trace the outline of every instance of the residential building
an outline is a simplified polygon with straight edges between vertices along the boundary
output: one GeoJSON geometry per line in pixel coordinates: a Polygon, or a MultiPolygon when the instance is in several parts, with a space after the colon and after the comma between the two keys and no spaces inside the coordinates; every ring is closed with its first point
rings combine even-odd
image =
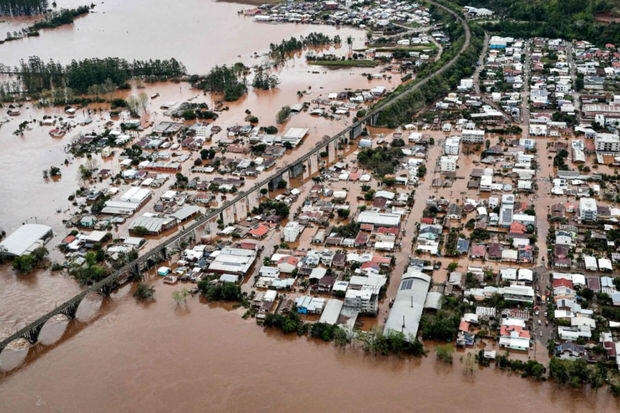
{"type": "Polygon", "coordinates": [[[440,171],[443,172],[452,172],[456,171],[457,164],[458,160],[458,156],[456,155],[450,155],[448,156],[442,156],[440,159],[440,171]]]}
{"type": "Polygon", "coordinates": [[[500,328],[500,333],[499,346],[515,350],[527,351],[530,346],[530,332],[526,329],[521,326],[515,325],[502,325],[500,328]]]}
{"type": "Polygon", "coordinates": [[[444,146],[444,150],[446,155],[458,155],[460,147],[460,137],[456,136],[452,136],[454,137],[450,137],[446,138],[444,146]]]}
{"type": "Polygon", "coordinates": [[[597,217],[598,211],[596,200],[592,198],[580,198],[579,209],[580,217],[582,221],[590,221],[592,222],[597,221],[597,217]]]}
{"type": "Polygon", "coordinates": [[[358,290],[352,289],[348,289],[345,295],[344,305],[347,307],[356,309],[363,313],[376,314],[378,310],[378,295],[373,293],[373,288],[365,286],[358,290]]]}
{"type": "Polygon", "coordinates": [[[291,221],[286,224],[283,230],[283,234],[284,242],[296,242],[298,238],[304,227],[300,225],[298,221],[291,221]]]}
{"type": "Polygon", "coordinates": [[[595,145],[596,151],[603,152],[616,152],[620,151],[620,136],[614,134],[606,133],[599,133],[595,138],[595,145]]]}
{"type": "Polygon", "coordinates": [[[484,130],[472,129],[463,129],[461,135],[461,141],[464,143],[484,143],[485,132],[484,130]]]}

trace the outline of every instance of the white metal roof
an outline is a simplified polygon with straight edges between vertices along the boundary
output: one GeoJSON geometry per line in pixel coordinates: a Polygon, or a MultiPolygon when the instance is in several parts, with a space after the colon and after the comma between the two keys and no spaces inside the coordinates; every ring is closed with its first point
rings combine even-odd
{"type": "Polygon", "coordinates": [[[51,233],[52,228],[46,225],[40,224],[26,224],[21,226],[0,243],[0,248],[4,248],[10,255],[20,256],[29,252],[39,246],[39,241],[41,241],[51,233]]]}
{"type": "Polygon", "coordinates": [[[326,304],[320,318],[319,322],[323,323],[332,324],[336,324],[338,320],[341,311],[344,303],[342,301],[335,299],[329,299],[326,304]]]}
{"type": "Polygon", "coordinates": [[[404,333],[407,340],[412,340],[416,337],[423,308],[431,281],[431,277],[423,273],[418,269],[414,267],[409,267],[407,271],[403,276],[391,310],[386,321],[384,332],[394,331],[404,333]]]}

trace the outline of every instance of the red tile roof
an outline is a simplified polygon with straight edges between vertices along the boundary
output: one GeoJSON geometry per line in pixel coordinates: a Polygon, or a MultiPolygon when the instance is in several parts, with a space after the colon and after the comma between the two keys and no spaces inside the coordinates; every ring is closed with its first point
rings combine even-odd
{"type": "Polygon", "coordinates": [[[255,237],[257,238],[261,238],[265,236],[269,230],[269,229],[270,228],[263,224],[260,224],[259,226],[251,230],[250,229],[250,234],[255,237]]]}
{"type": "Polygon", "coordinates": [[[510,326],[502,325],[500,328],[500,336],[505,337],[510,337],[511,333],[512,332],[514,331],[518,332],[518,336],[522,338],[530,338],[530,332],[527,330],[519,326],[510,326]]]}
{"type": "Polygon", "coordinates": [[[459,331],[467,332],[469,331],[470,323],[462,319],[459,325],[459,331]]]}
{"type": "Polygon", "coordinates": [[[252,250],[256,250],[257,248],[257,244],[253,242],[250,242],[244,241],[240,243],[239,244],[239,248],[244,249],[252,250]]]}
{"type": "Polygon", "coordinates": [[[76,237],[72,235],[70,235],[63,239],[62,243],[67,244],[71,243],[72,242],[76,239],[76,237]]]}
{"type": "Polygon", "coordinates": [[[299,259],[293,256],[286,256],[279,259],[278,264],[288,263],[289,264],[295,266],[298,264],[299,260],[299,259]]]}
{"type": "Polygon", "coordinates": [[[564,286],[572,289],[573,288],[573,284],[572,281],[564,278],[553,279],[553,287],[554,289],[561,286],[564,286]]]}
{"type": "Polygon", "coordinates": [[[381,234],[389,234],[398,235],[399,229],[396,227],[391,227],[389,228],[385,227],[381,227],[379,228],[378,228],[377,232],[381,234]]]}
{"type": "Polygon", "coordinates": [[[388,257],[373,255],[371,262],[382,265],[384,264],[388,264],[388,266],[391,262],[391,259],[388,257]]]}
{"type": "Polygon", "coordinates": [[[524,234],[527,230],[526,226],[518,222],[513,222],[510,226],[510,232],[513,233],[524,234]]]}

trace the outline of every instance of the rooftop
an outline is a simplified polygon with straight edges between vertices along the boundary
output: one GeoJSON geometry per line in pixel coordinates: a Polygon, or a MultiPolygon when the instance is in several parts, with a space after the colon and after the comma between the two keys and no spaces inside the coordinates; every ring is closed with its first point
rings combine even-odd
{"type": "Polygon", "coordinates": [[[0,248],[4,248],[8,254],[15,256],[20,256],[30,252],[40,246],[42,242],[43,242],[52,235],[52,228],[46,225],[40,224],[24,224],[6,238],[3,242],[0,243],[0,248]]]}

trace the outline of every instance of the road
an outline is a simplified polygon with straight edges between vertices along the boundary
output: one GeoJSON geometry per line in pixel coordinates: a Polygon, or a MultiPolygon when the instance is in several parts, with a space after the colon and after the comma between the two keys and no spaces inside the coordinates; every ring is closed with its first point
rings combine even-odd
{"type": "Polygon", "coordinates": [[[524,47],[525,53],[525,59],[523,67],[523,89],[521,93],[522,103],[521,116],[522,138],[529,138],[529,128],[530,112],[529,108],[530,104],[529,100],[530,92],[531,57],[531,52],[530,48],[531,44],[531,40],[528,39],[525,43],[524,47]]]}

